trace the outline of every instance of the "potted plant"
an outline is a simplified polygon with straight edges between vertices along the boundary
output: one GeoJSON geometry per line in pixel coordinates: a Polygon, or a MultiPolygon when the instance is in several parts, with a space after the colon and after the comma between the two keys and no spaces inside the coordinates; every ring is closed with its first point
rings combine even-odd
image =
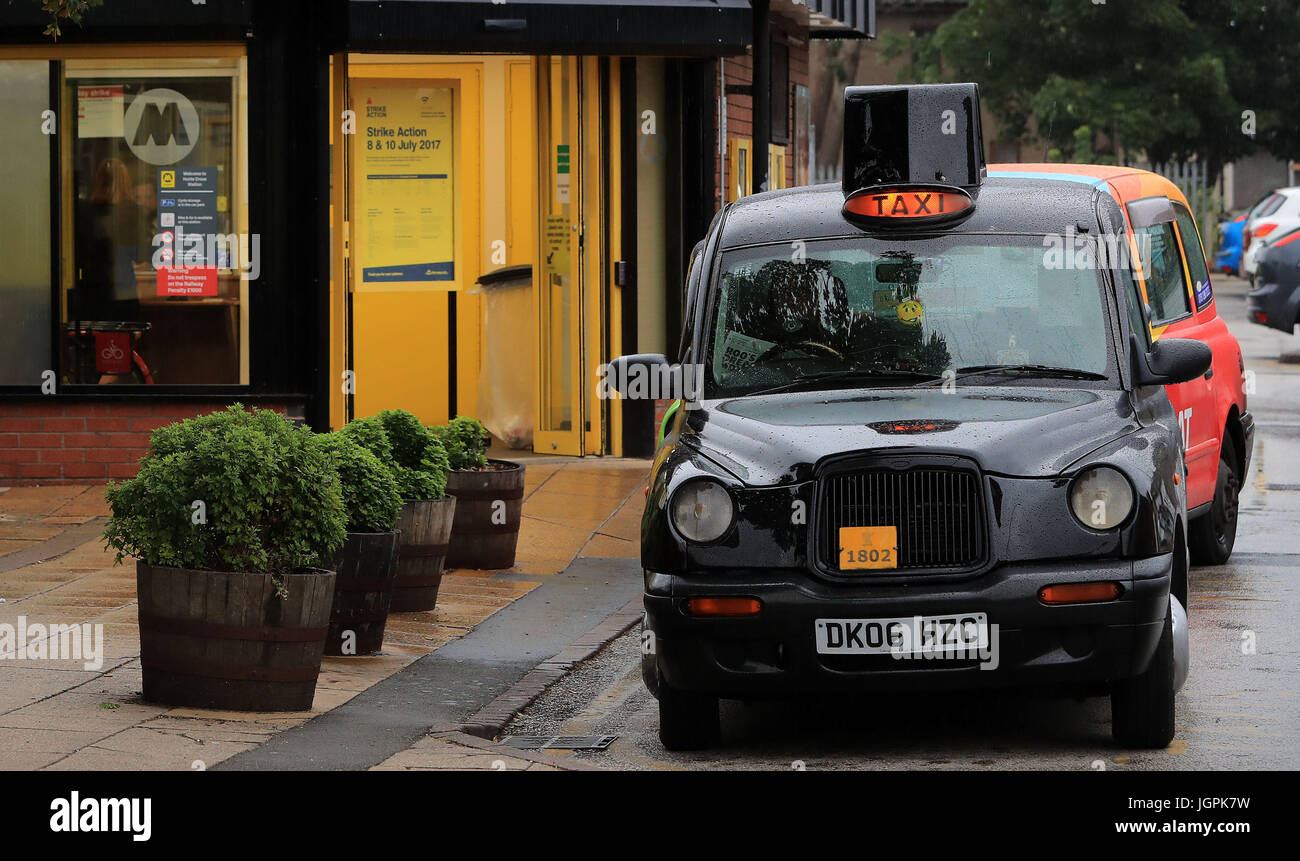
{"type": "Polygon", "coordinates": [[[344,542],[346,527],[339,474],[310,431],[269,410],[248,411],[237,404],[228,409],[155,430],[136,478],[109,486],[106,496],[113,512],[103,535],[121,563],[126,556],[137,558],[137,591],[144,698],[169,705],[257,711],[306,710],[311,707],[323,652],[336,573],[314,566],[318,559],[330,558],[344,542]]]}
{"type": "Polygon", "coordinates": [[[455,498],[446,496],[447,454],[438,437],[412,414],[403,410],[387,410],[376,416],[351,422],[340,431],[368,449],[390,467],[404,502],[398,517],[399,538],[397,572],[390,608],[392,612],[429,611],[436,606],[456,502],[455,498]]]}
{"type": "Polygon", "coordinates": [[[489,459],[486,454],[489,437],[483,425],[474,418],[462,416],[435,430],[447,451],[450,465],[446,491],[457,500],[447,560],[448,567],[484,569],[504,569],[514,566],[521,520],[525,472],[523,464],[503,460],[489,459]]]}
{"type": "Polygon", "coordinates": [[[347,433],[321,434],[317,439],[334,463],[340,478],[347,529],[346,541],[328,566],[337,572],[337,577],[325,651],[328,655],[358,655],[373,654],[381,649],[395,581],[399,534],[395,527],[403,501],[390,468],[347,433]]]}

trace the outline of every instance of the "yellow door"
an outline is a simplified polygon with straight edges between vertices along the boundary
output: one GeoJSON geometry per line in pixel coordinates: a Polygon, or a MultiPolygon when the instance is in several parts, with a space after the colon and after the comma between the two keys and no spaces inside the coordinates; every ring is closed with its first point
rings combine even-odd
{"type": "Polygon", "coordinates": [[[606,235],[609,213],[606,172],[617,150],[608,137],[601,110],[611,86],[602,89],[599,57],[544,57],[537,60],[540,187],[539,192],[539,256],[535,291],[538,326],[538,391],[534,449],[539,452],[574,455],[603,453],[608,447],[609,423],[605,403],[597,399],[598,368],[611,352],[606,322],[611,298],[612,265],[606,235]]]}
{"type": "Polygon", "coordinates": [[[408,409],[429,424],[444,423],[456,412],[456,321],[456,299],[480,276],[481,169],[481,66],[477,64],[351,64],[347,101],[355,121],[355,133],[349,135],[349,282],[351,297],[353,415],[364,416],[395,406],[408,409]]]}
{"type": "Polygon", "coordinates": [[[581,248],[582,244],[581,181],[581,86],[578,57],[549,58],[544,57],[537,60],[540,180],[539,199],[539,261],[535,293],[538,311],[538,405],[533,449],[538,452],[577,455],[583,454],[583,387],[580,383],[583,321],[581,248]]]}

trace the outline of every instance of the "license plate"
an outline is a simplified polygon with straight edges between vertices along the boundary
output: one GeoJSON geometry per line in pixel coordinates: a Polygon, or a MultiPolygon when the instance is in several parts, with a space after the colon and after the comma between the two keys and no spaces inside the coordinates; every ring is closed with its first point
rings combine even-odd
{"type": "Polygon", "coordinates": [[[869,655],[874,654],[921,655],[928,652],[941,654],[953,651],[987,649],[989,641],[987,615],[981,612],[934,616],[917,616],[877,619],[818,619],[815,623],[816,648],[819,654],[869,655]]]}
{"type": "Polygon", "coordinates": [[[897,526],[866,526],[864,527],[840,527],[839,532],[839,570],[868,570],[891,569],[898,567],[897,526]]]}

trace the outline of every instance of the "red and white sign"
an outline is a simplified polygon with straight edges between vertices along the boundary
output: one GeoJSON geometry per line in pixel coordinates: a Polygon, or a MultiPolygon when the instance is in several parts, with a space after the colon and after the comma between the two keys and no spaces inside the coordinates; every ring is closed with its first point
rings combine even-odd
{"type": "Polygon", "coordinates": [[[218,270],[215,266],[170,267],[165,266],[157,269],[157,296],[187,296],[214,297],[218,295],[218,270]]]}
{"type": "Polygon", "coordinates": [[[124,133],[124,85],[110,85],[108,86],[81,86],[77,87],[78,138],[122,138],[124,133]]]}
{"type": "Polygon", "coordinates": [[[124,374],[131,372],[132,356],[131,334],[124,332],[108,332],[96,331],[93,333],[95,348],[95,365],[97,373],[106,374],[124,374]]]}

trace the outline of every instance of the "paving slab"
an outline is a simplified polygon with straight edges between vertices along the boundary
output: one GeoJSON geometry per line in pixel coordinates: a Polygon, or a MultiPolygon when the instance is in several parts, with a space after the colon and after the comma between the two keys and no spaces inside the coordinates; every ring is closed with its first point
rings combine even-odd
{"type": "MultiPolygon", "coordinates": [[[[649,468],[645,461],[530,458],[519,556],[509,572],[450,571],[445,576],[435,612],[391,615],[382,655],[324,660],[312,710],[298,713],[247,713],[165,707],[144,702],[141,692],[134,564],[118,565],[101,538],[108,511],[101,486],[0,488],[0,529],[23,538],[0,538],[0,623],[87,624],[102,626],[103,667],[87,672],[80,661],[50,660],[0,661],[0,769],[189,769],[244,759],[337,711],[344,715],[341,746],[353,745],[363,724],[346,731],[348,715],[372,710],[374,693],[433,654],[448,653],[432,666],[456,681],[451,692],[429,679],[424,665],[396,687],[410,704],[421,691],[443,701],[401,744],[381,743],[362,767],[381,764],[449,714],[471,711],[538,661],[534,656],[564,637],[566,619],[580,629],[587,613],[600,613],[604,605],[589,593],[607,586],[595,566],[629,561],[582,558],[575,576],[560,575],[590,543],[595,529],[625,530],[611,525],[626,500],[609,488],[632,488],[649,468]],[[557,531],[539,517],[562,517],[572,495],[591,489],[584,501],[584,526],[557,531]],[[457,647],[502,612],[511,614],[514,635],[483,649],[483,636],[457,647]],[[524,614],[510,613],[512,607],[553,580],[555,584],[524,614]],[[554,483],[554,491],[529,503],[531,496],[554,483]]],[[[510,766],[546,771],[559,766],[524,756],[510,766]]],[[[639,589],[639,570],[618,585],[639,589]]],[[[480,759],[461,757],[463,767],[480,759]]],[[[412,761],[410,768],[434,768],[412,761]]]]}
{"type": "Polygon", "coordinates": [[[540,586],[492,616],[466,635],[427,655],[336,708],[278,736],[259,747],[221,763],[219,770],[360,770],[377,766],[409,747],[436,726],[459,724],[546,660],[588,632],[641,592],[641,571],[636,561],[621,559],[577,559],[563,572],[547,578],[540,586]]]}

